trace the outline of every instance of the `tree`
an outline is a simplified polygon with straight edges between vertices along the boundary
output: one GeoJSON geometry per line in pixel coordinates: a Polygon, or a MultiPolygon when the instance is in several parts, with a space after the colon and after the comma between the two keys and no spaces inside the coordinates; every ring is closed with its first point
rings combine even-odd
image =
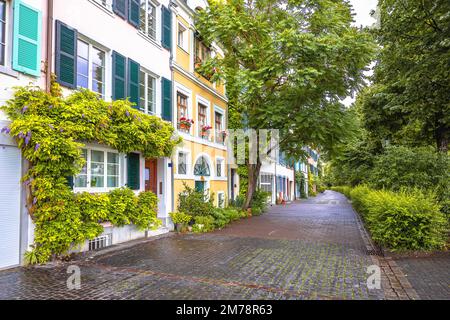
{"type": "Polygon", "coordinates": [[[438,150],[445,154],[448,150],[450,111],[450,2],[446,0],[427,1],[419,0],[379,0],[380,27],[375,33],[378,41],[382,48],[375,70],[374,82],[375,86],[365,106],[367,115],[373,113],[378,115],[377,119],[372,117],[371,127],[385,139],[398,138],[405,136],[409,139],[424,144],[435,144],[438,150]],[[379,128],[390,128],[385,132],[380,132],[379,128]]]}
{"type": "MultiPolygon", "coordinates": [[[[204,63],[200,69],[204,71],[215,70],[212,81],[222,80],[226,82],[231,117],[236,120],[234,125],[258,129],[278,129],[282,138],[279,147],[290,157],[303,157],[302,147],[308,145],[332,153],[338,149],[349,129],[351,120],[344,106],[340,103],[342,99],[361,87],[364,77],[363,73],[374,52],[374,45],[368,33],[351,26],[352,18],[350,3],[344,0],[229,0],[225,1],[210,1],[210,7],[198,14],[196,26],[205,43],[218,42],[225,52],[225,57],[216,56],[204,63]]],[[[258,155],[256,163],[247,163],[248,175],[248,187],[244,208],[250,207],[256,187],[262,161],[258,155]]]]}

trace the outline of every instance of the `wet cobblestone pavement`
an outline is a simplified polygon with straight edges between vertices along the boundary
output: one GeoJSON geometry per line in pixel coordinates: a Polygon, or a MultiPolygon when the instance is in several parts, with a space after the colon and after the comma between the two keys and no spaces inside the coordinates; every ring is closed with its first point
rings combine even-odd
{"type": "Polygon", "coordinates": [[[414,258],[406,258],[396,259],[396,263],[400,266],[411,284],[415,289],[420,298],[426,300],[450,300],[450,253],[448,253],[437,256],[414,258]]]}
{"type": "Polygon", "coordinates": [[[58,266],[49,266],[30,268],[18,268],[0,272],[0,299],[381,299],[385,298],[384,290],[368,290],[366,268],[374,263],[358,230],[359,223],[350,205],[342,195],[328,191],[316,198],[282,207],[273,207],[269,214],[240,221],[223,230],[203,235],[176,235],[101,254],[90,260],[82,259],[58,266]],[[69,291],[66,286],[68,265],[78,265],[81,270],[81,289],[69,291]]]}

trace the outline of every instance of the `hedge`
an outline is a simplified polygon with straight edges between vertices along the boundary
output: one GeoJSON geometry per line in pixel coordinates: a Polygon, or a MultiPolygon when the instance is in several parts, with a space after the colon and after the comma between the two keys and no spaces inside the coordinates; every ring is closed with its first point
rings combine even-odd
{"type": "Polygon", "coordinates": [[[375,242],[394,251],[413,250],[425,250],[442,249],[446,244],[448,228],[448,222],[445,216],[440,210],[440,206],[437,201],[434,194],[429,193],[425,193],[417,189],[413,190],[396,192],[384,190],[375,190],[365,186],[359,186],[355,188],[345,187],[332,187],[333,190],[344,194],[351,199],[354,207],[361,215],[372,237],[375,242]]]}

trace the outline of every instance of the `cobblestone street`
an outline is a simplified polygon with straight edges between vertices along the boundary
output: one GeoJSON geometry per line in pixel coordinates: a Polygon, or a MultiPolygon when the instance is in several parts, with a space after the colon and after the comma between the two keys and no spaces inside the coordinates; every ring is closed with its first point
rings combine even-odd
{"type": "Polygon", "coordinates": [[[91,259],[82,258],[60,266],[47,266],[31,268],[18,268],[0,272],[0,299],[385,299],[385,290],[368,290],[367,285],[367,267],[374,264],[374,258],[370,256],[360,230],[360,223],[350,205],[342,195],[328,191],[314,199],[272,209],[269,214],[240,221],[223,230],[203,235],[174,235],[156,240],[139,243],[131,247],[101,252],[91,259]],[[66,286],[68,265],[78,265],[81,270],[81,289],[69,291],[66,286]]]}

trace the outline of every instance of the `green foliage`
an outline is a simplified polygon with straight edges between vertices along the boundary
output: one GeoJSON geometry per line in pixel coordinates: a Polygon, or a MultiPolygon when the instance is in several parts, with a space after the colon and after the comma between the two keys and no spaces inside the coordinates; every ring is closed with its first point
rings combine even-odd
{"type": "Polygon", "coordinates": [[[214,208],[213,200],[213,196],[208,197],[202,192],[200,192],[190,187],[186,184],[184,184],[184,191],[179,194],[178,212],[184,212],[195,217],[196,216],[209,216],[213,214],[214,208]]]}
{"type": "Polygon", "coordinates": [[[410,148],[402,146],[390,146],[381,154],[375,157],[373,170],[372,168],[368,182],[376,188],[384,188],[391,189],[395,191],[405,187],[429,189],[433,189],[437,186],[445,184],[448,185],[444,189],[450,188],[449,178],[450,166],[450,158],[445,155],[437,153],[434,148],[428,147],[424,147],[410,148]]]}
{"type": "Polygon", "coordinates": [[[99,223],[107,221],[110,214],[110,197],[106,194],[93,194],[85,192],[75,196],[75,200],[78,207],[79,207],[82,214],[82,220],[92,222],[99,222],[99,223]]]}
{"type": "Polygon", "coordinates": [[[371,234],[373,239],[378,243],[394,250],[424,250],[441,249],[445,246],[448,229],[448,221],[442,212],[434,194],[430,193],[424,193],[418,189],[412,190],[395,192],[383,190],[375,190],[371,189],[366,186],[360,186],[350,191],[348,188],[335,189],[349,193],[356,210],[361,213],[371,234]]]}
{"type": "Polygon", "coordinates": [[[194,224],[192,229],[194,233],[206,233],[214,230],[215,228],[215,220],[213,216],[197,216],[195,217],[194,218],[195,224],[194,224]]]}
{"type": "Polygon", "coordinates": [[[254,194],[252,204],[252,215],[257,216],[261,215],[262,214],[267,211],[268,205],[268,198],[272,195],[268,192],[266,192],[259,190],[257,190],[254,194]]]}
{"type": "Polygon", "coordinates": [[[87,194],[75,195],[68,186],[66,177],[77,175],[85,163],[80,152],[86,143],[95,142],[112,147],[123,153],[141,151],[145,157],[159,157],[170,156],[173,149],[180,141],[172,138],[174,131],[172,125],[156,117],[143,114],[133,109],[128,101],[104,102],[94,93],[87,90],[80,90],[66,97],[62,96],[59,84],[52,83],[51,93],[47,93],[38,88],[32,87],[17,88],[13,98],[2,109],[12,121],[8,131],[16,141],[25,159],[29,161],[30,167],[23,180],[27,187],[28,209],[35,225],[34,250],[26,255],[31,263],[42,263],[48,261],[51,257],[65,254],[68,250],[100,235],[104,231],[99,222],[108,220],[119,226],[136,221],[142,229],[149,218],[148,214],[156,215],[151,210],[136,212],[136,206],[139,202],[131,190],[119,190],[108,195],[91,195],[87,194]]]}
{"type": "Polygon", "coordinates": [[[137,199],[134,194],[132,190],[128,188],[119,188],[121,189],[116,189],[110,192],[110,205],[109,209],[110,213],[110,222],[118,226],[122,226],[126,225],[131,224],[131,217],[135,215],[134,212],[137,208],[137,199]]]}
{"type": "Polygon", "coordinates": [[[143,230],[152,229],[154,230],[160,227],[163,222],[157,218],[158,204],[158,196],[151,192],[141,192],[137,199],[137,206],[136,210],[132,211],[134,214],[131,218],[133,224],[137,226],[138,229],[143,230]]]}
{"type": "Polygon", "coordinates": [[[169,214],[173,222],[173,223],[178,224],[184,225],[184,226],[188,225],[191,221],[192,220],[192,216],[184,213],[182,212],[175,212],[169,214]]]}
{"type": "Polygon", "coordinates": [[[425,1],[419,0],[402,1],[398,0],[379,0],[380,27],[374,33],[381,47],[378,63],[375,69],[374,84],[376,88],[371,97],[365,113],[368,117],[373,113],[377,116],[371,119],[372,127],[371,131],[376,132],[385,139],[402,140],[406,136],[409,141],[435,146],[439,151],[446,153],[448,149],[450,118],[450,86],[449,75],[450,43],[449,39],[450,31],[450,2],[446,0],[425,1]]]}
{"type": "Polygon", "coordinates": [[[313,174],[308,169],[308,186],[309,196],[312,197],[316,196],[317,194],[314,190],[315,182],[315,178],[313,174]]]}
{"type": "MultiPolygon", "coordinates": [[[[197,16],[196,27],[206,43],[219,42],[226,53],[225,57],[216,56],[204,62],[201,68],[205,71],[217,70],[212,79],[226,82],[231,128],[280,129],[280,149],[289,155],[297,158],[303,153],[302,146],[309,145],[331,153],[337,152],[354,126],[349,111],[338,101],[364,84],[364,70],[374,56],[375,46],[369,32],[351,26],[353,19],[348,2],[328,0],[312,1],[294,1],[240,0],[236,1],[211,1],[208,8],[199,12],[197,16]]],[[[250,204],[253,194],[246,194],[248,185],[255,186],[260,169],[257,165],[248,163],[249,181],[242,181],[241,194],[246,196],[245,206],[250,204]]],[[[256,162],[261,163],[259,155],[256,162]]]]}

